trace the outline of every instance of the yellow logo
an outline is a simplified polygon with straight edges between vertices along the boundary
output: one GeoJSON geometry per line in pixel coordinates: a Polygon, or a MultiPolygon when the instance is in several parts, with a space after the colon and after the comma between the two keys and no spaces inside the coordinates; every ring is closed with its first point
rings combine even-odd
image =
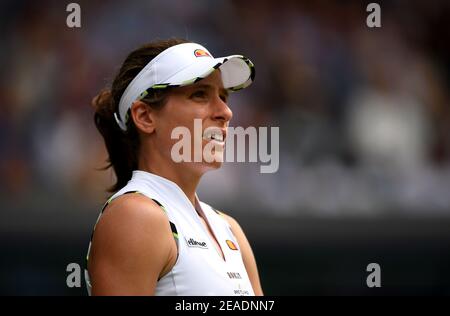
{"type": "Polygon", "coordinates": [[[228,246],[231,250],[238,250],[237,246],[233,243],[234,242],[230,240],[226,240],[226,242],[228,246]]]}

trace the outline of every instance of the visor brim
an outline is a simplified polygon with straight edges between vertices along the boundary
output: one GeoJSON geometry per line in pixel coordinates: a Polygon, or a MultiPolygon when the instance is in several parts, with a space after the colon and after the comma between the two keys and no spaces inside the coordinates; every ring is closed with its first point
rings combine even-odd
{"type": "Polygon", "coordinates": [[[232,55],[232,56],[216,58],[206,58],[195,63],[194,63],[165,80],[166,83],[158,85],[158,89],[167,86],[184,86],[193,84],[208,76],[215,70],[220,69],[224,88],[234,91],[242,89],[250,85],[253,81],[255,74],[253,63],[247,58],[241,55],[232,55]]]}

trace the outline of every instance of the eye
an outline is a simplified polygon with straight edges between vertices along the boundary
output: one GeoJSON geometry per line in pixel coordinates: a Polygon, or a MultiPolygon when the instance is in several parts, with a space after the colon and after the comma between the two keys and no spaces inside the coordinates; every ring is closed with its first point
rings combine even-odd
{"type": "Polygon", "coordinates": [[[220,95],[221,100],[225,103],[227,103],[228,99],[228,96],[226,95],[220,95]]]}
{"type": "Polygon", "coordinates": [[[196,91],[191,94],[191,98],[199,98],[203,99],[207,97],[207,95],[206,91],[202,90],[198,90],[196,91]]]}

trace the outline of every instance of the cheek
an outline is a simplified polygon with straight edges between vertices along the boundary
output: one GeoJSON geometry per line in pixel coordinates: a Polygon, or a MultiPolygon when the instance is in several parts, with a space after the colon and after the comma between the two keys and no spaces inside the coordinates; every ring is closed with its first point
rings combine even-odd
{"type": "Polygon", "coordinates": [[[157,133],[157,139],[158,147],[165,153],[169,154],[173,146],[181,140],[185,140],[190,139],[191,143],[193,142],[194,128],[194,120],[188,114],[187,116],[184,110],[183,113],[179,112],[173,113],[166,113],[171,115],[165,115],[159,118],[157,133]]]}
{"type": "Polygon", "coordinates": [[[203,122],[208,115],[208,107],[200,104],[195,103],[185,99],[182,100],[178,98],[174,97],[165,105],[158,118],[158,142],[165,152],[170,151],[173,145],[182,139],[190,138],[191,148],[194,146],[194,137],[198,137],[201,142],[203,127],[204,129],[203,122]],[[197,119],[196,124],[196,129],[194,126],[194,120],[197,119]],[[172,139],[172,134],[174,134],[175,139],[172,139]],[[184,136],[180,136],[181,133],[184,136]]]}
{"type": "Polygon", "coordinates": [[[174,102],[169,105],[166,109],[167,110],[164,114],[164,118],[163,119],[166,131],[169,135],[169,139],[172,130],[178,127],[184,127],[188,129],[193,136],[194,130],[194,124],[197,124],[197,129],[203,129],[203,122],[208,115],[208,107],[203,105],[197,104],[193,102],[189,102],[188,100],[183,100],[183,102],[174,102]]]}

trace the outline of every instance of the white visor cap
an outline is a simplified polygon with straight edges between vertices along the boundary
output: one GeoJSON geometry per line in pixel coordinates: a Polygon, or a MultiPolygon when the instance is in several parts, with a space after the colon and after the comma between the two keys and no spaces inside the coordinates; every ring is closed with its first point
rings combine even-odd
{"type": "Polygon", "coordinates": [[[254,65],[249,59],[241,55],[233,55],[225,57],[214,58],[204,46],[194,43],[184,43],[170,47],[159,54],[146,65],[130,83],[125,90],[120,100],[118,114],[114,113],[115,118],[119,126],[123,131],[127,131],[127,122],[129,118],[129,110],[134,102],[143,98],[152,90],[190,85],[208,76],[216,69],[220,69],[223,84],[225,89],[232,91],[236,91],[245,88],[251,84],[255,75],[254,65]]]}

